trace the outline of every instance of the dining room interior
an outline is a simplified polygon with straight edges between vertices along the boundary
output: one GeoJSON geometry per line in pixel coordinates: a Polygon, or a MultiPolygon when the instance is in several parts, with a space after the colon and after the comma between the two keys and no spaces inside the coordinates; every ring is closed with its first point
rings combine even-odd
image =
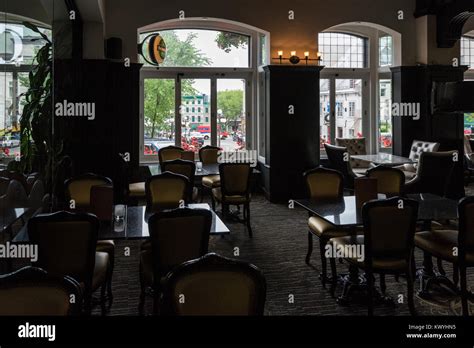
{"type": "Polygon", "coordinates": [[[171,316],[440,317],[473,317],[474,305],[474,1],[415,0],[249,1],[184,0],[173,3],[145,0],[1,0],[0,13],[0,316],[161,317],[171,316]]]}

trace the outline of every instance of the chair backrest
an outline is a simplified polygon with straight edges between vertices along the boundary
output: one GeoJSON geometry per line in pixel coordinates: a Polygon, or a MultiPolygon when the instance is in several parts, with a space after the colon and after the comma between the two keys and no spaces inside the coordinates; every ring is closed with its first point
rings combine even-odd
{"type": "Polygon", "coordinates": [[[459,232],[458,236],[459,254],[460,262],[465,262],[465,259],[461,260],[464,256],[466,252],[470,253],[474,253],[474,196],[462,198],[458,207],[459,215],[459,232]]]}
{"type": "Polygon", "coordinates": [[[98,218],[91,214],[83,213],[74,213],[61,211],[51,214],[43,214],[37,215],[28,221],[28,233],[30,242],[38,245],[38,259],[35,265],[55,275],[67,275],[72,277],[79,282],[83,282],[86,288],[90,288],[95,264],[95,256],[99,224],[98,218]]]}
{"type": "Polygon", "coordinates": [[[114,204],[114,189],[112,185],[102,185],[98,186],[91,186],[90,208],[90,212],[98,217],[99,221],[111,221],[113,212],[114,204]]]}
{"type": "Polygon", "coordinates": [[[152,254],[154,278],[157,282],[173,268],[182,263],[202,256],[208,252],[209,237],[212,221],[212,214],[210,210],[202,209],[196,209],[182,208],[174,210],[156,213],[150,217],[148,221],[149,233],[152,246],[152,254]]]}
{"type": "Polygon", "coordinates": [[[376,200],[365,203],[362,208],[362,216],[364,224],[365,246],[365,258],[366,264],[371,262],[373,258],[389,258],[409,261],[414,245],[414,236],[416,229],[416,223],[418,212],[418,202],[412,200],[399,197],[394,197],[386,200],[376,200]]]}
{"type": "Polygon", "coordinates": [[[420,158],[422,153],[429,152],[434,152],[438,151],[440,144],[436,142],[431,142],[416,140],[414,140],[412,144],[409,156],[410,159],[415,162],[418,162],[420,158]]]}
{"type": "Polygon", "coordinates": [[[10,181],[10,179],[6,177],[0,177],[0,196],[6,195],[10,181]]]}
{"type": "Polygon", "coordinates": [[[421,154],[416,176],[417,184],[417,191],[420,193],[430,193],[445,197],[448,193],[448,189],[452,178],[455,165],[455,157],[456,151],[448,151],[446,152],[425,152],[421,154]]]}
{"type": "Polygon", "coordinates": [[[162,172],[169,172],[182,175],[186,177],[189,181],[188,190],[188,201],[191,201],[192,197],[192,192],[195,180],[195,174],[196,166],[194,161],[182,160],[181,158],[176,160],[163,162],[161,165],[162,172]]]}
{"type": "Polygon", "coordinates": [[[29,192],[29,187],[27,181],[27,177],[23,174],[19,172],[15,171],[7,171],[7,174],[9,179],[18,181],[23,187],[26,193],[28,194],[29,192]]]}
{"type": "Polygon", "coordinates": [[[465,155],[469,156],[470,155],[473,153],[471,145],[471,139],[470,135],[464,135],[464,151],[465,155]]]}
{"type": "Polygon", "coordinates": [[[355,175],[352,170],[350,161],[348,157],[350,155],[346,147],[335,146],[328,144],[324,144],[324,145],[329,162],[330,168],[339,171],[343,175],[344,179],[344,187],[352,189],[354,186],[354,181],[355,175]]]}
{"type": "Polygon", "coordinates": [[[194,163],[195,157],[195,153],[192,151],[183,151],[181,154],[181,159],[184,160],[189,161],[193,161],[194,163]]]}
{"type": "Polygon", "coordinates": [[[169,161],[179,159],[181,159],[182,153],[184,150],[180,147],[173,146],[169,146],[167,147],[161,148],[158,152],[159,162],[160,164],[165,161],[169,161]]]}
{"type": "MultiPolygon", "coordinates": [[[[350,155],[367,155],[366,146],[366,138],[362,137],[363,138],[336,138],[336,145],[341,147],[345,147],[350,155]]],[[[367,162],[356,159],[350,158],[352,168],[362,168],[367,167],[367,162]]]]}
{"type": "Polygon", "coordinates": [[[342,199],[343,195],[343,187],[344,179],[342,174],[335,170],[320,167],[304,173],[309,193],[311,199],[323,202],[334,201],[338,201],[342,199]]]}
{"type": "Polygon", "coordinates": [[[222,150],[218,147],[210,146],[205,146],[199,150],[199,155],[200,161],[204,164],[217,164],[218,162],[218,153],[222,150]]]}
{"type": "Polygon", "coordinates": [[[378,166],[367,171],[367,177],[377,179],[377,189],[378,193],[384,194],[389,198],[396,196],[401,196],[403,193],[403,188],[405,181],[405,177],[404,172],[396,168],[394,168],[383,166],[378,166]]]}
{"type": "Polygon", "coordinates": [[[74,200],[75,205],[75,209],[89,212],[91,205],[91,188],[94,186],[98,186],[105,185],[109,186],[113,185],[112,181],[110,178],[91,173],[87,173],[73,178],[71,178],[65,181],[65,185],[66,197],[68,205],[70,200],[74,200]]]}
{"type": "Polygon", "coordinates": [[[147,211],[152,212],[157,212],[166,209],[173,209],[179,207],[181,201],[187,202],[189,191],[189,186],[190,184],[188,178],[183,175],[167,172],[148,178],[145,184],[145,190],[147,202],[147,211]]]}
{"type": "Polygon", "coordinates": [[[67,276],[52,276],[42,269],[33,267],[26,267],[12,273],[0,276],[0,316],[56,316],[79,315],[82,296],[81,288],[78,282],[72,278],[67,276]],[[70,300],[73,295],[76,301],[70,300]]]}
{"type": "Polygon", "coordinates": [[[263,315],[266,296],[266,281],[261,271],[255,265],[222,257],[215,254],[209,254],[199,259],[186,262],[168,274],[165,282],[163,298],[163,313],[170,315],[181,315],[188,316],[197,315],[208,316],[212,315],[221,316],[249,316],[263,315]],[[180,295],[185,295],[185,301],[180,301],[180,295]]]}
{"type": "Polygon", "coordinates": [[[40,208],[43,204],[43,199],[45,195],[45,190],[43,182],[41,179],[37,179],[32,185],[28,198],[28,206],[31,207],[36,208],[40,208]]]}
{"type": "Polygon", "coordinates": [[[250,195],[250,181],[252,169],[249,163],[223,163],[219,165],[219,170],[221,182],[221,186],[222,198],[225,202],[225,196],[246,196],[248,199],[250,195]]]}
{"type": "Polygon", "coordinates": [[[8,185],[7,191],[3,197],[4,197],[2,204],[3,204],[8,208],[20,208],[28,206],[28,199],[27,194],[22,184],[16,180],[10,179],[8,185]]]}

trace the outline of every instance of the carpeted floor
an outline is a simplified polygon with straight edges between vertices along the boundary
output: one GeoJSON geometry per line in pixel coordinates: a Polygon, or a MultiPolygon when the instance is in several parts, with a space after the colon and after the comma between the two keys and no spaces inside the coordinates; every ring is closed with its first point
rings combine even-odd
{"type": "MultiPolygon", "coordinates": [[[[289,209],[288,206],[272,204],[265,200],[263,196],[257,196],[252,199],[251,209],[254,238],[250,239],[243,225],[237,223],[225,222],[231,231],[231,235],[224,237],[211,237],[209,250],[228,257],[232,257],[253,263],[263,271],[267,282],[267,298],[265,308],[265,315],[367,315],[367,308],[363,305],[352,304],[348,307],[339,306],[326,289],[323,288],[318,277],[320,272],[319,249],[316,240],[312,258],[312,268],[304,263],[307,249],[307,213],[301,208],[289,209]],[[236,250],[240,253],[237,257],[233,254],[236,250]],[[294,301],[289,301],[290,295],[294,296],[294,301]]],[[[138,297],[139,299],[138,257],[140,241],[119,241],[116,245],[116,257],[113,281],[114,302],[107,315],[137,315],[138,297]],[[131,251],[131,256],[124,256],[124,250],[128,246],[131,251]]],[[[392,276],[387,276],[387,294],[397,301],[396,305],[378,305],[375,311],[375,315],[410,315],[406,301],[406,282],[402,277],[398,283],[392,276]],[[399,298],[404,303],[398,303],[399,298]]],[[[417,309],[421,315],[446,315],[459,314],[460,310],[458,299],[441,295],[436,303],[415,298],[417,309]]],[[[338,264],[338,272],[347,272],[347,264],[338,264]]],[[[422,257],[421,252],[416,253],[417,266],[421,267],[422,257]]],[[[469,284],[474,284],[474,269],[469,276],[469,284]]],[[[100,309],[96,308],[93,313],[100,314],[100,309]]],[[[152,298],[147,298],[148,309],[152,298]]],[[[336,292],[341,293],[339,287],[336,292]]],[[[449,271],[446,263],[445,268],[449,271]]]]}

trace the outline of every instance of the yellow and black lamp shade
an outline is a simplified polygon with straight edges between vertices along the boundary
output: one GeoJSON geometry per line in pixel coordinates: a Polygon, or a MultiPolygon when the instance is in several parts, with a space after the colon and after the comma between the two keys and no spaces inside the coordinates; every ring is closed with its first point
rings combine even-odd
{"type": "Polygon", "coordinates": [[[166,44],[163,38],[157,33],[152,33],[144,38],[143,42],[138,45],[139,54],[143,56],[143,57],[148,63],[152,65],[159,66],[165,60],[166,56],[166,44]]]}

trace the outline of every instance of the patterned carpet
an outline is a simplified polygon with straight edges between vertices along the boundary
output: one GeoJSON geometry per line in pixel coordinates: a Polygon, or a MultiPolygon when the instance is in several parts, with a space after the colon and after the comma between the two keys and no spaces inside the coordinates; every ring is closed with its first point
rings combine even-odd
{"type": "MultiPolygon", "coordinates": [[[[232,233],[225,237],[211,237],[209,250],[228,257],[233,257],[253,263],[263,271],[267,282],[267,297],[265,309],[265,315],[367,315],[367,308],[363,305],[352,304],[348,307],[339,306],[326,289],[323,288],[318,277],[320,271],[319,250],[316,240],[312,258],[312,267],[306,265],[304,261],[307,249],[307,213],[300,208],[290,209],[287,206],[272,204],[265,200],[263,196],[254,196],[251,207],[254,238],[250,240],[242,224],[226,222],[232,233]],[[235,257],[233,253],[237,247],[241,255],[235,257]],[[294,296],[294,302],[290,303],[290,295],[294,296]]],[[[114,302],[107,315],[137,315],[138,300],[140,288],[138,274],[138,257],[140,241],[121,241],[116,244],[116,261],[113,282],[114,302]],[[124,256],[124,247],[130,247],[131,256],[124,256]]],[[[427,301],[417,298],[415,300],[416,307],[420,315],[451,315],[460,313],[459,298],[449,297],[444,293],[433,297],[437,301],[427,301]]],[[[406,282],[402,277],[397,283],[393,276],[387,276],[387,295],[396,300],[402,295],[406,298],[406,282]]],[[[375,315],[409,315],[408,306],[405,301],[392,305],[377,305],[375,315]]],[[[422,255],[418,250],[416,254],[417,267],[421,267],[422,255]]],[[[347,264],[338,264],[338,272],[347,272],[347,264]]],[[[469,274],[469,284],[474,284],[474,269],[469,274]]],[[[151,298],[147,298],[147,306],[150,310],[151,298]]],[[[100,309],[96,308],[93,314],[100,314],[100,309]]],[[[448,264],[444,264],[449,276],[448,264]]],[[[342,291],[338,287],[337,294],[342,291]]]]}

